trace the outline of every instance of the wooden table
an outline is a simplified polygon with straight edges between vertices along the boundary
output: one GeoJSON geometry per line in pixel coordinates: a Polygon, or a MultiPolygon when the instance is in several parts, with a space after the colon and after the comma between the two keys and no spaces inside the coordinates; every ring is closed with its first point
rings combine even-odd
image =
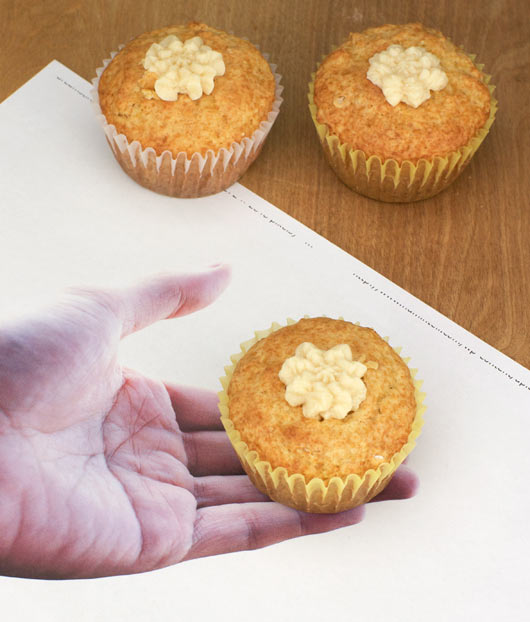
{"type": "Polygon", "coordinates": [[[260,157],[240,182],[521,364],[530,367],[530,24],[528,0],[427,0],[333,0],[184,0],[0,0],[0,100],[6,97],[54,58],[87,79],[91,79],[102,59],[135,34],[168,24],[199,20],[249,39],[270,55],[283,76],[284,98],[282,110],[260,157]],[[494,126],[469,167],[447,191],[427,201],[414,204],[394,205],[372,201],[352,192],[338,180],[325,163],[307,107],[307,84],[316,62],[352,31],[386,23],[402,23],[416,21],[437,28],[469,52],[476,53],[495,84],[500,107],[494,126]]]}

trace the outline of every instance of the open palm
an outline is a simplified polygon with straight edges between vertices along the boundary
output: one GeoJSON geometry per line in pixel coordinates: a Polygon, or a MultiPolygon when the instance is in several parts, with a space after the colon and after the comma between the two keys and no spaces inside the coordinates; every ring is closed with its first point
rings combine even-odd
{"type": "MultiPolygon", "coordinates": [[[[256,490],[244,474],[220,424],[214,393],[165,384],[121,367],[116,358],[121,338],[158,320],[175,317],[198,310],[213,301],[229,282],[229,270],[221,265],[202,273],[157,277],[129,290],[73,290],[63,301],[36,318],[0,329],[0,574],[49,578],[90,577],[147,571],[195,557],[260,547],[288,538],[353,524],[362,519],[362,507],[336,515],[310,515],[273,503],[256,490]]],[[[417,483],[413,474],[402,466],[383,495],[386,499],[411,496],[417,483]]]]}

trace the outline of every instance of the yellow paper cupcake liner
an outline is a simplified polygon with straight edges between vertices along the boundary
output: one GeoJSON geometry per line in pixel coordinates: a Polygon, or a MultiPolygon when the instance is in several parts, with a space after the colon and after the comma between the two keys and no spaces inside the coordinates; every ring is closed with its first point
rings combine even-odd
{"type": "MultiPolygon", "coordinates": [[[[361,150],[352,149],[340,141],[338,137],[330,133],[327,125],[320,123],[317,119],[317,110],[314,100],[314,82],[316,73],[312,73],[308,96],[310,112],[326,158],[330,166],[343,182],[358,193],[380,201],[402,203],[427,199],[439,193],[455,180],[467,165],[488,133],[494,121],[498,106],[493,94],[495,87],[490,84],[491,76],[484,74],[484,81],[488,88],[491,98],[490,113],[485,125],[476,134],[469,143],[445,157],[436,156],[433,160],[420,159],[416,165],[407,160],[400,164],[394,159],[383,160],[374,154],[370,156],[361,150]]],[[[476,64],[477,68],[482,71],[484,65],[476,64]]],[[[476,55],[469,55],[473,62],[476,55]]]]}
{"type": "MultiPolygon", "coordinates": [[[[255,332],[254,337],[240,345],[240,352],[231,356],[231,364],[225,367],[225,376],[220,379],[223,389],[219,394],[219,408],[223,425],[246,473],[257,488],[272,499],[286,505],[303,511],[315,513],[337,513],[360,505],[370,500],[383,490],[390,481],[395,471],[414,447],[423,425],[424,401],[425,395],[421,390],[422,381],[416,379],[417,369],[410,369],[414,384],[417,408],[416,413],[407,442],[388,462],[383,463],[376,469],[370,469],[364,475],[350,474],[346,478],[334,477],[327,482],[319,478],[314,478],[307,482],[303,474],[297,473],[288,473],[284,467],[273,468],[269,462],[262,460],[255,450],[251,450],[241,438],[230,417],[227,389],[237,363],[256,342],[283,327],[278,323],[274,322],[269,329],[255,332]]],[[[295,320],[288,318],[286,324],[294,324],[295,320]]],[[[399,354],[402,348],[393,348],[399,354]]],[[[407,365],[409,359],[403,358],[407,365]]]]}

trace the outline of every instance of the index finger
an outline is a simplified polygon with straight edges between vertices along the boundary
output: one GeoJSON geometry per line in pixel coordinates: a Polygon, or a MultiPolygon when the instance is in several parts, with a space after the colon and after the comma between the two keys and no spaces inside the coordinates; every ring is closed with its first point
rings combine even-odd
{"type": "Polygon", "coordinates": [[[176,385],[169,383],[165,383],[177,421],[181,430],[187,432],[195,431],[218,430],[223,430],[218,407],[218,397],[216,393],[211,391],[190,387],[176,385]]]}

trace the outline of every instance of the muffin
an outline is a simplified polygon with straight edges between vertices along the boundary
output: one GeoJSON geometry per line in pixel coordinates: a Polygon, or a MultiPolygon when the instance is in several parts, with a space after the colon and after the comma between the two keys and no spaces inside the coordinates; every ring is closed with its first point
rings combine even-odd
{"type": "Polygon", "coordinates": [[[189,23],[160,29],[140,35],[111,56],[98,71],[94,81],[93,98],[108,141],[119,164],[138,183],[159,193],[180,197],[198,197],[218,192],[233,184],[256,158],[278,113],[281,102],[280,78],[258,50],[250,42],[200,23],[189,23]]]}
{"type": "Polygon", "coordinates": [[[257,333],[254,339],[242,345],[240,353],[232,358],[233,365],[226,368],[220,400],[221,419],[246,472],[258,489],[281,503],[307,512],[330,513],[342,511],[369,501],[388,484],[395,470],[412,449],[421,428],[424,398],[406,363],[393,348],[372,329],[345,321],[322,317],[289,321],[285,327],[274,323],[269,330],[257,333]]]}
{"type": "Polygon", "coordinates": [[[485,137],[494,119],[496,106],[489,80],[472,58],[437,31],[415,23],[403,25],[386,25],[354,34],[321,62],[310,85],[309,99],[311,112],[327,161],[342,181],[357,192],[375,199],[392,202],[408,202],[429,198],[444,189],[461,173],[485,137]]]}

